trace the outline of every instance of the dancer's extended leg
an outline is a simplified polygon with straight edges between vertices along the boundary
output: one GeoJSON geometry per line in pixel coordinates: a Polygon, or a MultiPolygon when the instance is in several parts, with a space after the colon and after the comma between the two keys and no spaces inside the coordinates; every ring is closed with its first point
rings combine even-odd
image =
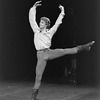
{"type": "Polygon", "coordinates": [[[69,49],[59,49],[49,50],[48,55],[48,59],[51,60],[65,55],[70,54],[76,54],[77,52],[77,47],[69,49]]]}
{"type": "Polygon", "coordinates": [[[92,45],[96,42],[93,41],[84,45],[80,45],[76,47],[63,49],[59,49],[49,50],[48,53],[48,58],[49,60],[57,58],[62,56],[71,54],[75,54],[83,50],[89,51],[91,49],[91,45],[92,45]]]}

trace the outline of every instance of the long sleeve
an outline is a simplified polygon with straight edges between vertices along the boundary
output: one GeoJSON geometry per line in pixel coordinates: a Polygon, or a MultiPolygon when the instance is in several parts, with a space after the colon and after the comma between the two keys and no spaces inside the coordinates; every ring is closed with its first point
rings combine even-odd
{"type": "Polygon", "coordinates": [[[52,35],[57,31],[57,29],[62,22],[63,16],[64,18],[64,13],[60,13],[56,21],[54,26],[49,30],[52,35]]]}
{"type": "Polygon", "coordinates": [[[29,12],[29,20],[31,27],[34,32],[35,34],[39,28],[36,21],[36,8],[34,7],[32,7],[29,12]]]}

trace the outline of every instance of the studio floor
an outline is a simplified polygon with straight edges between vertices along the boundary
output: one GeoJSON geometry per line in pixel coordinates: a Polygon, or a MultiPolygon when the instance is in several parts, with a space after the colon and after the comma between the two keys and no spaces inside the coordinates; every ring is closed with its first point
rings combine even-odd
{"type": "MultiPolygon", "coordinates": [[[[42,83],[38,96],[39,100],[100,100],[100,92],[99,88],[95,87],[83,86],[72,85],[64,84],[60,84],[46,83],[42,83]]],[[[7,82],[0,82],[0,100],[31,100],[31,94],[34,82],[15,82],[9,81],[7,82]]]]}

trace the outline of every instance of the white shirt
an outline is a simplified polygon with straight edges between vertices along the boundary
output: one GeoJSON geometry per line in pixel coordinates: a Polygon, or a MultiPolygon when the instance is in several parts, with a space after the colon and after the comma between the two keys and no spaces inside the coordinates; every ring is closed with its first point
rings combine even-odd
{"type": "Polygon", "coordinates": [[[34,35],[34,42],[36,50],[42,50],[40,49],[50,48],[51,44],[51,41],[54,34],[59,26],[62,22],[63,16],[64,18],[64,13],[60,13],[58,18],[55,24],[51,29],[43,31],[44,32],[40,32],[40,28],[38,26],[36,22],[36,7],[32,7],[29,12],[29,21],[32,29],[35,34],[34,35]]]}

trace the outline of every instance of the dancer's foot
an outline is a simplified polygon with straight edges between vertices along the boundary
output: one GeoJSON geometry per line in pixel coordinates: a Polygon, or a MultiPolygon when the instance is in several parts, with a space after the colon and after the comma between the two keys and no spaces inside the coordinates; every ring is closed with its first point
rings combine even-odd
{"type": "Polygon", "coordinates": [[[38,91],[40,90],[36,89],[33,89],[32,92],[32,96],[31,100],[38,100],[37,95],[38,95],[38,91]]]}
{"type": "Polygon", "coordinates": [[[88,51],[92,48],[90,47],[96,42],[94,41],[91,42],[84,45],[81,45],[77,46],[78,52],[85,50],[88,51]]]}

